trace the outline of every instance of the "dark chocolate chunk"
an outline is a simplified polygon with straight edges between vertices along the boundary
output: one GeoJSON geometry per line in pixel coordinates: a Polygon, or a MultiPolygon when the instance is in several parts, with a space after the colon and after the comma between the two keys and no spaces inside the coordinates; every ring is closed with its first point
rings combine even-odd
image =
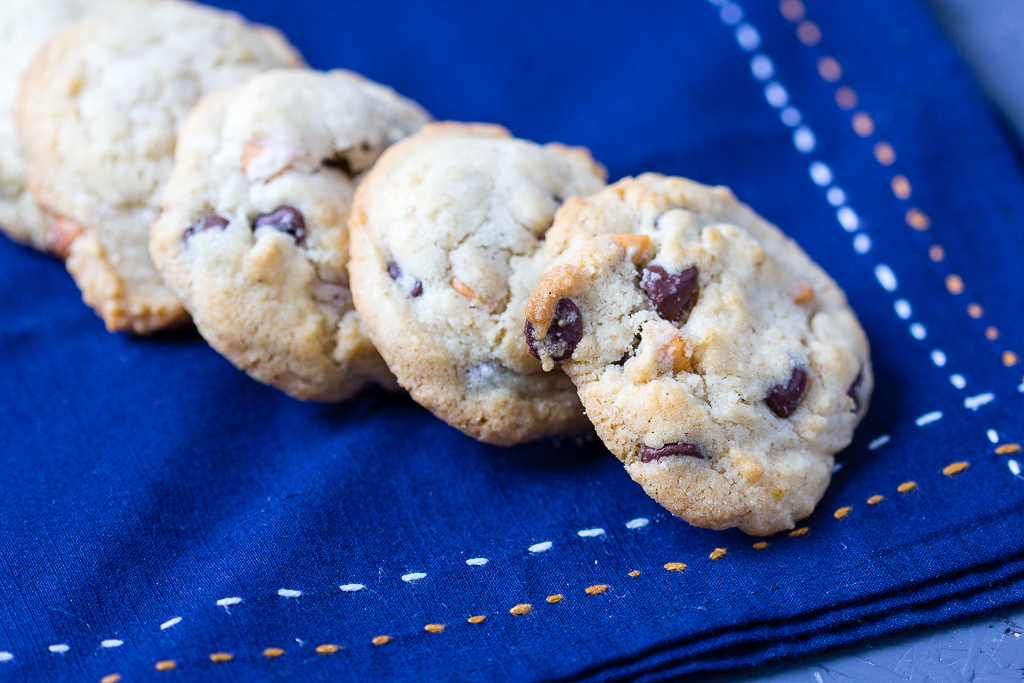
{"type": "MultiPolygon", "coordinates": [[[[583,335],[583,323],[581,314],[575,303],[568,299],[561,299],[557,304],[554,317],[543,339],[551,350],[551,357],[555,362],[565,360],[571,356],[583,335]]],[[[531,354],[539,358],[540,354],[536,347],[539,340],[534,339],[535,327],[528,319],[524,331],[531,354]]]]}
{"type": "Polygon", "coordinates": [[[657,461],[667,457],[677,457],[681,456],[692,457],[700,459],[706,459],[700,447],[695,444],[689,443],[677,443],[665,445],[659,448],[653,448],[646,446],[642,446],[641,457],[641,461],[645,463],[657,461]]]}
{"type": "MultiPolygon", "coordinates": [[[[387,269],[388,274],[391,279],[397,281],[402,277],[402,268],[395,262],[391,260],[388,264],[387,269]]],[[[422,282],[417,279],[414,283],[409,295],[413,298],[420,296],[423,292],[422,282]]]]}
{"type": "Polygon", "coordinates": [[[299,244],[303,242],[306,232],[306,227],[303,214],[291,206],[282,206],[271,213],[258,216],[253,223],[253,230],[263,227],[269,227],[292,235],[299,244]]]}
{"type": "Polygon", "coordinates": [[[182,241],[186,241],[195,234],[206,230],[215,228],[223,230],[228,226],[229,221],[222,217],[214,215],[203,218],[184,232],[182,236],[182,241]]]}
{"type": "Polygon", "coordinates": [[[799,368],[795,368],[787,384],[774,387],[765,401],[774,414],[781,418],[787,418],[794,412],[799,405],[806,390],[807,372],[799,368]]]}
{"type": "Polygon", "coordinates": [[[696,267],[689,268],[678,274],[670,273],[660,266],[654,265],[644,268],[641,280],[641,284],[663,318],[671,322],[676,322],[693,306],[698,285],[698,271],[696,267]]]}

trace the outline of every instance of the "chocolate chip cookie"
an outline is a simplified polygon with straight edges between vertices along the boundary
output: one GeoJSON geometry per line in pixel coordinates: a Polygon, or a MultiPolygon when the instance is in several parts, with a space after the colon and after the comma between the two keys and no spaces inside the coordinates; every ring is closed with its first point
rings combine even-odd
{"type": "Polygon", "coordinates": [[[348,282],[348,221],[356,178],[367,169],[387,146],[418,129],[431,118],[418,105],[371,81],[347,71],[322,72],[292,69],[266,72],[203,100],[189,117],[179,137],[174,169],[163,198],[163,213],[150,232],[152,261],[192,316],[198,330],[215,349],[248,374],[299,399],[338,401],[349,397],[370,381],[394,387],[394,380],[368,338],[354,308],[348,282]]]}
{"type": "Polygon", "coordinates": [[[499,126],[448,123],[431,125],[386,151],[357,190],[350,227],[352,246],[350,270],[354,300],[370,336],[403,387],[420,403],[449,424],[482,441],[507,446],[549,435],[574,432],[587,426],[572,382],[562,373],[545,374],[523,340],[524,306],[540,277],[543,240],[557,207],[571,196],[588,195],[604,186],[604,172],[586,150],[553,144],[543,146],[515,138],[499,126]]]}
{"type": "Polygon", "coordinates": [[[684,179],[647,174],[617,182],[589,198],[569,200],[558,212],[546,243],[547,269],[528,302],[524,337],[548,370],[560,365],[576,384],[583,403],[602,440],[645,491],[673,513],[698,526],[720,529],[736,526],[752,535],[767,535],[788,528],[811,512],[829,484],[834,454],[849,444],[854,430],[866,411],[873,381],[867,340],[841,289],[798,246],[722,188],[709,187],[684,179]]]}
{"type": "Polygon", "coordinates": [[[187,314],[153,267],[148,254],[148,227],[158,216],[160,195],[171,170],[176,136],[183,121],[201,97],[267,69],[300,64],[300,58],[283,37],[269,28],[252,26],[235,14],[175,0],[159,0],[119,12],[116,16],[85,19],[61,31],[46,46],[27,70],[19,102],[18,121],[32,192],[50,219],[55,250],[67,252],[67,268],[82,291],[83,299],[97,311],[109,329],[146,333],[187,320],[187,314]]]}
{"type": "Polygon", "coordinates": [[[60,245],[52,238],[47,242],[47,221],[28,189],[25,161],[17,137],[14,109],[24,73],[32,60],[50,38],[62,28],[86,16],[116,13],[148,0],[3,0],[0,4],[0,229],[13,239],[41,250],[59,251],[60,245]]]}

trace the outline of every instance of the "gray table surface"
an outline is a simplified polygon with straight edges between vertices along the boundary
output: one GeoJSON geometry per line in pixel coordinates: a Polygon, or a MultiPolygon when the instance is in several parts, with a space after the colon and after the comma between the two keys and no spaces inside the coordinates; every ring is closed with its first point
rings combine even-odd
{"type": "MultiPolygon", "coordinates": [[[[756,670],[706,678],[704,683],[860,683],[1009,683],[1024,682],[1024,604],[973,618],[808,657],[761,667],[756,670]]],[[[927,0],[941,25],[964,56],[994,106],[1024,145],[1024,0],[927,0]]]]}

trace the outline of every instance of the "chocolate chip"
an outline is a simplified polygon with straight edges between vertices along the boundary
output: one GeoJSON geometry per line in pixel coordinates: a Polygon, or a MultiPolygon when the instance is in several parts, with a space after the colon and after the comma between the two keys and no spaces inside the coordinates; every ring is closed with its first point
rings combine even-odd
{"type": "Polygon", "coordinates": [[[652,448],[644,445],[641,452],[641,461],[645,463],[657,461],[667,457],[674,457],[683,456],[692,457],[700,459],[706,459],[699,446],[691,443],[677,443],[673,444],[668,444],[659,448],[652,448]]]}
{"type": "Polygon", "coordinates": [[[854,412],[859,411],[860,406],[859,391],[863,378],[863,368],[858,373],[857,377],[849,388],[846,394],[854,401],[854,412]]]}
{"type": "Polygon", "coordinates": [[[781,418],[787,418],[794,412],[799,405],[806,390],[807,372],[799,368],[795,368],[787,384],[774,387],[765,401],[774,414],[781,418]]]}
{"type": "MultiPolygon", "coordinates": [[[[581,314],[575,303],[568,299],[560,299],[556,307],[555,315],[543,338],[551,352],[551,357],[555,362],[565,360],[571,356],[583,335],[583,323],[581,314]]],[[[535,326],[527,319],[524,332],[531,354],[539,359],[540,353],[537,348],[539,341],[534,338],[535,326]]]]}
{"type": "Polygon", "coordinates": [[[184,232],[182,236],[182,241],[186,241],[195,234],[212,228],[225,229],[229,223],[228,219],[214,215],[203,218],[184,232]]]}
{"type": "Polygon", "coordinates": [[[663,318],[671,322],[677,321],[693,306],[698,284],[698,271],[696,267],[689,268],[678,274],[670,273],[660,266],[654,265],[644,268],[641,280],[641,284],[663,318]]]}
{"type": "Polygon", "coordinates": [[[292,235],[299,244],[303,243],[306,232],[305,222],[302,213],[290,206],[282,206],[271,213],[258,216],[255,220],[253,226],[253,230],[263,227],[269,227],[292,235]]]}
{"type": "MultiPolygon", "coordinates": [[[[388,262],[387,270],[388,274],[391,279],[397,281],[402,277],[402,271],[399,265],[393,261],[388,262]]],[[[420,296],[423,292],[422,282],[416,279],[410,292],[410,296],[413,298],[420,296]]]]}

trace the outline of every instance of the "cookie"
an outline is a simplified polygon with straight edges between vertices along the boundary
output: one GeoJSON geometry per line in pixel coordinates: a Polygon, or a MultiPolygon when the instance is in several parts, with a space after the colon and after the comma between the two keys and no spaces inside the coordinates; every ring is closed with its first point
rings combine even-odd
{"type": "Polygon", "coordinates": [[[380,85],[346,71],[322,72],[290,69],[266,72],[202,100],[187,120],[178,139],[174,169],[163,197],[163,213],[151,230],[151,253],[153,262],[191,315],[198,330],[217,351],[256,380],[279,388],[296,398],[332,401],[345,400],[370,381],[394,387],[394,380],[366,335],[352,302],[348,279],[348,221],[356,178],[374,162],[384,148],[420,128],[431,117],[417,105],[380,85]]]}
{"type": "Polygon", "coordinates": [[[431,125],[387,150],[357,189],[350,226],[352,244],[349,268],[355,304],[372,340],[403,387],[420,403],[441,419],[470,436],[491,444],[510,445],[550,435],[577,432],[587,424],[571,381],[561,373],[545,374],[522,337],[524,305],[540,278],[543,239],[557,207],[570,196],[590,194],[604,186],[604,172],[586,150],[557,144],[541,145],[512,138],[506,129],[493,125],[446,123],[431,125]]]}
{"type": "Polygon", "coordinates": [[[17,137],[14,109],[24,73],[32,60],[50,38],[62,28],[86,16],[112,13],[124,10],[147,0],[4,0],[0,5],[0,230],[16,241],[44,251],[47,247],[46,235],[47,221],[28,189],[26,165],[17,137]]]}
{"type": "Polygon", "coordinates": [[[867,407],[873,381],[867,340],[841,289],[797,245],[721,187],[709,187],[684,179],[647,174],[623,180],[586,199],[569,200],[559,211],[546,243],[547,269],[527,304],[526,340],[548,370],[559,364],[577,385],[583,403],[602,440],[645,491],[674,514],[697,526],[720,529],[736,526],[750,535],[770,535],[809,515],[829,484],[834,454],[848,445],[867,407]]]}
{"type": "Polygon", "coordinates": [[[299,57],[281,36],[267,27],[253,27],[234,14],[174,0],[160,0],[107,17],[83,20],[61,31],[50,41],[27,70],[19,101],[18,120],[21,143],[28,161],[30,189],[51,221],[52,242],[67,253],[67,267],[82,292],[83,298],[104,320],[108,329],[147,333],[188,320],[186,313],[155,270],[148,256],[148,227],[159,214],[159,198],[172,167],[176,135],[186,116],[201,97],[270,68],[298,65],[299,57]]]}

